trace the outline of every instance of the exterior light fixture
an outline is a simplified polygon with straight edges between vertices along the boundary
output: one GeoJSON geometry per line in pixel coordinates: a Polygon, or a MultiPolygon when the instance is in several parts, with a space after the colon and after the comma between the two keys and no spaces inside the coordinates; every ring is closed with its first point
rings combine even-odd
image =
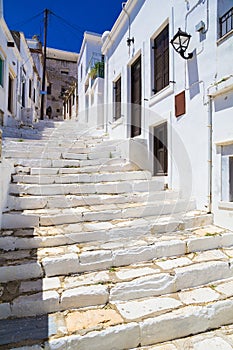
{"type": "Polygon", "coordinates": [[[127,38],[127,46],[129,46],[130,47],[132,42],[133,45],[134,43],[134,37],[130,38],[131,37],[127,38]]]}
{"type": "Polygon", "coordinates": [[[180,54],[182,58],[186,59],[190,59],[193,57],[193,53],[188,53],[188,56],[185,56],[185,53],[189,45],[191,35],[184,32],[179,28],[177,33],[175,34],[170,43],[171,43],[175,51],[180,54]]]}

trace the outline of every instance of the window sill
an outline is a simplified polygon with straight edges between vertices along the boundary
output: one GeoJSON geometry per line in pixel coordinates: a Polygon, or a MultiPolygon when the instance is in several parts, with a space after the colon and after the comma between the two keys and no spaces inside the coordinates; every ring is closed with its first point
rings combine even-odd
{"type": "Polygon", "coordinates": [[[159,102],[173,93],[174,93],[174,86],[175,85],[171,84],[160,91],[151,97],[149,101],[149,107],[151,107],[155,104],[159,102]]]}
{"type": "Polygon", "coordinates": [[[229,202],[221,201],[220,203],[219,201],[218,208],[218,209],[223,210],[233,210],[233,202],[229,202]]]}
{"type": "Polygon", "coordinates": [[[218,46],[227,39],[229,39],[227,38],[233,35],[233,29],[227,33],[223,36],[217,40],[217,46],[218,46]]]}

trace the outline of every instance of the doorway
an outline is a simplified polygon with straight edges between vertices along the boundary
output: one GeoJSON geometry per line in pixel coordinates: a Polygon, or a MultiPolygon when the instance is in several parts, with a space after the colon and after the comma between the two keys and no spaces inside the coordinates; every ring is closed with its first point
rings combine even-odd
{"type": "Polygon", "coordinates": [[[141,56],[132,64],[131,69],[131,137],[139,136],[141,133],[141,56]]]}
{"type": "Polygon", "coordinates": [[[153,151],[154,157],[154,175],[167,175],[168,171],[168,161],[167,140],[167,123],[164,123],[154,128],[153,136],[154,140],[154,148],[153,146],[154,153],[153,151]]]}

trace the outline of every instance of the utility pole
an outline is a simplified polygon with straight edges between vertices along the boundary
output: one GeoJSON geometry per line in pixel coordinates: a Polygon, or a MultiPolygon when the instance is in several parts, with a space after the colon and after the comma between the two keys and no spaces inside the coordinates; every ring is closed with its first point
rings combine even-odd
{"type": "Polygon", "coordinates": [[[41,107],[40,116],[42,121],[44,118],[44,112],[45,96],[45,92],[46,74],[46,69],[47,51],[47,37],[48,19],[49,11],[50,10],[46,9],[44,11],[44,43],[43,62],[43,70],[42,83],[41,102],[41,107]]]}

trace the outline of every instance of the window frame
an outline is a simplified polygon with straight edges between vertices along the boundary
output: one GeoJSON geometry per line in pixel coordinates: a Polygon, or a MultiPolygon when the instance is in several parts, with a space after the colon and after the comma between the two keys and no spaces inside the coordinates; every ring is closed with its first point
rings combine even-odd
{"type": "Polygon", "coordinates": [[[121,111],[122,93],[122,81],[121,74],[113,83],[113,100],[114,104],[113,113],[113,120],[116,121],[120,119],[121,117],[121,111]]]}
{"type": "Polygon", "coordinates": [[[5,60],[2,56],[1,54],[0,56],[0,87],[2,87],[3,89],[4,85],[4,80],[5,68],[4,70],[5,64],[5,60]]]}
{"type": "Polygon", "coordinates": [[[218,18],[219,24],[219,39],[220,39],[229,33],[233,30],[233,7],[232,7],[220,17],[218,18]],[[230,19],[231,25],[228,31],[228,19],[230,19]],[[223,34],[223,27],[224,23],[226,26],[226,30],[223,34]]]}
{"type": "Polygon", "coordinates": [[[151,41],[152,45],[152,94],[153,96],[169,86],[170,82],[170,59],[169,36],[169,22],[166,22],[160,30],[156,32],[156,34],[152,39],[151,41]],[[158,56],[160,55],[161,56],[162,66],[163,64],[163,69],[162,73],[159,71],[158,62],[158,56]],[[160,74],[161,75],[162,75],[161,80],[162,78],[162,83],[160,87],[158,87],[156,82],[158,79],[160,74]],[[165,45],[162,50],[162,53],[159,54],[160,45],[165,45]]]}

